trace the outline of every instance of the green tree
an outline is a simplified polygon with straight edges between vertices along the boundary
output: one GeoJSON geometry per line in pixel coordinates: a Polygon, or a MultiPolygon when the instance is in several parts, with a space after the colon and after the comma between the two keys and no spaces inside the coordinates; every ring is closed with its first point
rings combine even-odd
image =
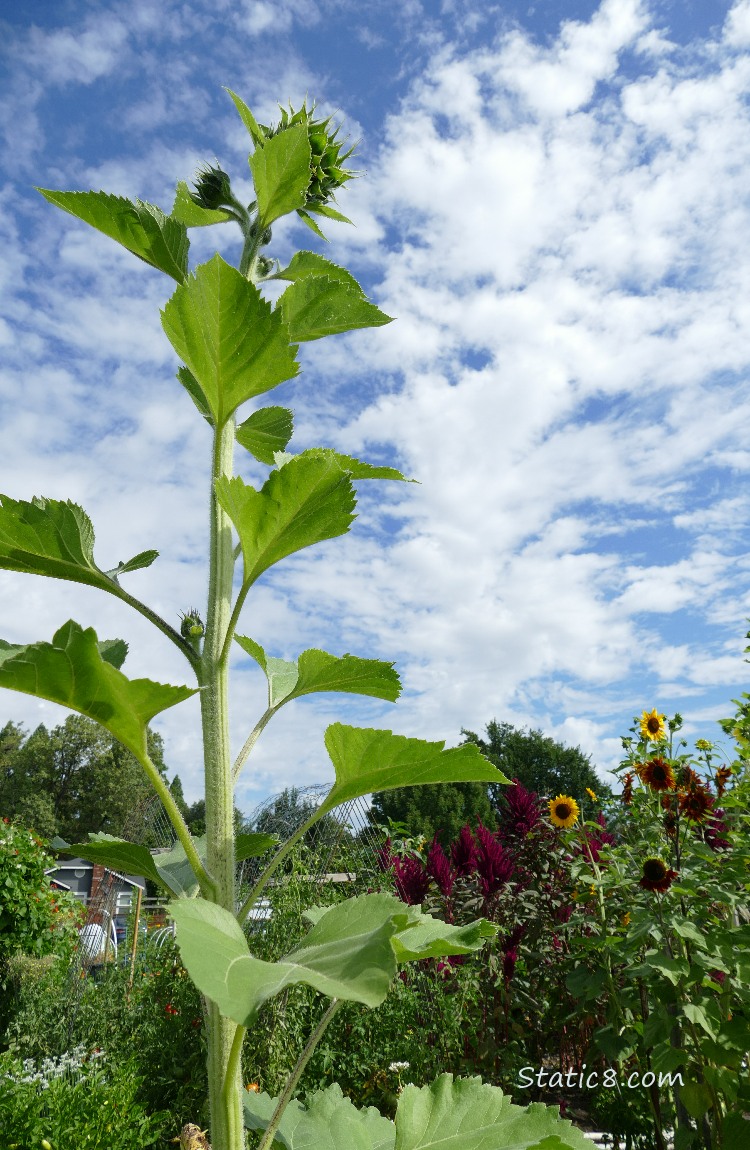
{"type": "MultiPolygon", "coordinates": [[[[70,842],[85,839],[89,832],[121,833],[133,810],[151,791],[133,754],[97,723],[81,715],[72,714],[50,731],[42,724],[27,737],[21,727],[8,723],[0,734],[0,805],[3,811],[47,838],[58,835],[70,842]]],[[[149,731],[148,739],[151,756],[161,775],[165,772],[162,738],[157,732],[149,731]]]]}
{"type": "Polygon", "coordinates": [[[375,823],[395,822],[404,824],[412,837],[423,836],[430,840],[436,833],[443,847],[457,838],[462,827],[468,823],[474,828],[480,820],[484,825],[494,827],[497,819],[485,784],[470,783],[447,783],[437,787],[427,785],[399,788],[382,792],[374,796],[371,811],[371,818],[375,823]]]}
{"type": "MultiPolygon", "coordinates": [[[[551,738],[538,729],[518,729],[509,724],[491,720],[486,727],[486,740],[467,730],[462,731],[466,742],[474,743],[490,761],[499,767],[508,778],[517,780],[526,788],[544,797],[553,797],[563,793],[579,800],[589,787],[600,798],[610,796],[612,791],[598,776],[587,755],[578,747],[570,747],[551,738]]],[[[502,800],[502,787],[490,786],[489,791],[495,806],[502,800]]]]}

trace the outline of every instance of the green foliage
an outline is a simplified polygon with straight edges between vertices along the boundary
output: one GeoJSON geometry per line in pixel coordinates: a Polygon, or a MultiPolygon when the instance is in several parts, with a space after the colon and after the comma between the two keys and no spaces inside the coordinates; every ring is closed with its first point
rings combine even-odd
{"type": "Polygon", "coordinates": [[[141,1082],[130,1064],[108,1064],[104,1067],[73,1061],[75,1077],[71,1078],[71,1059],[66,1059],[61,1066],[48,1065],[42,1069],[37,1080],[32,1067],[6,1055],[0,1055],[0,1127],[3,1131],[3,1145],[9,1150],[21,1150],[49,1146],[54,1150],[66,1150],[72,1146],[95,1150],[138,1150],[159,1144],[171,1131],[170,1115],[162,1108],[148,1115],[136,1096],[141,1082]],[[59,1074],[60,1069],[67,1070],[67,1074],[59,1074]]]}
{"type": "Polygon", "coordinates": [[[316,649],[304,650],[296,661],[288,661],[267,656],[263,648],[247,637],[235,636],[236,641],[258,664],[265,673],[268,680],[269,708],[310,693],[333,691],[366,695],[395,702],[400,693],[400,679],[392,663],[363,659],[349,655],[337,657],[316,649]]]}
{"type": "Polygon", "coordinates": [[[145,551],[124,562],[108,573],[103,571],[95,564],[93,557],[94,535],[93,527],[86,513],[76,504],[49,499],[34,499],[30,502],[12,500],[6,496],[0,496],[0,568],[70,580],[102,589],[117,594],[117,575],[149,567],[159,555],[157,551],[145,551]]]}
{"type": "MultiPolygon", "coordinates": [[[[27,737],[22,728],[8,724],[0,734],[0,809],[45,837],[76,841],[91,833],[103,832],[120,834],[133,811],[150,792],[141,767],[133,754],[98,724],[80,715],[72,714],[50,732],[42,725],[27,737]]],[[[149,729],[146,735],[149,757],[162,776],[165,770],[161,735],[149,729]]]]}
{"type": "Polygon", "coordinates": [[[0,981],[4,982],[8,959],[18,952],[28,955],[39,956],[55,953],[69,954],[76,938],[77,910],[78,906],[72,896],[53,890],[44,871],[54,866],[54,861],[34,833],[9,821],[6,816],[0,823],[0,981]]]}
{"type": "Polygon", "coordinates": [[[121,244],[138,257],[181,283],[186,276],[189,243],[184,225],[175,219],[164,215],[159,208],[140,200],[133,201],[101,192],[61,192],[38,188],[45,199],[80,219],[121,244]]]}
{"type": "Polygon", "coordinates": [[[275,461],[274,457],[276,452],[283,451],[291,438],[293,430],[293,413],[288,409],[276,405],[257,409],[236,430],[236,440],[260,462],[272,466],[275,461]]]}
{"type": "MultiPolygon", "coordinates": [[[[484,755],[499,767],[508,778],[516,779],[529,790],[551,799],[562,792],[580,801],[588,787],[601,797],[611,795],[610,788],[600,780],[586,755],[578,748],[569,747],[552,739],[540,730],[519,730],[508,724],[492,720],[486,727],[486,740],[467,730],[462,732],[466,740],[478,746],[484,755]]],[[[496,805],[502,799],[502,788],[492,791],[496,805]]]]}
{"type": "Polygon", "coordinates": [[[162,324],[169,341],[192,375],[216,426],[221,428],[240,404],[294,377],[298,372],[295,347],[291,346],[279,311],[273,312],[256,287],[217,254],[209,262],[198,267],[174,293],[162,311],[162,324]]]}
{"type": "Polygon", "coordinates": [[[371,815],[374,822],[381,824],[391,823],[403,826],[410,836],[431,840],[436,834],[444,846],[456,839],[462,827],[468,824],[474,827],[480,822],[487,826],[494,826],[495,814],[489,798],[487,786],[479,783],[450,783],[437,787],[431,786],[397,787],[373,796],[371,815]]]}
{"type": "Polygon", "coordinates": [[[326,729],[325,742],[336,772],[336,782],[319,809],[322,814],[353,798],[403,785],[405,776],[414,785],[430,783],[485,781],[499,784],[507,781],[472,744],[446,749],[444,742],[432,742],[395,735],[391,731],[356,728],[337,723],[326,729]]]}
{"type": "Polygon", "coordinates": [[[100,723],[142,763],[148,760],[147,737],[148,723],[156,714],[191,696],[195,691],[189,688],[164,685],[146,679],[128,680],[106,657],[92,628],[84,629],[71,620],[56,631],[51,643],[42,642],[24,647],[12,646],[0,640],[0,686],[45,698],[73,709],[100,723]]]}
{"type": "MultiPolygon", "coordinates": [[[[399,1101],[393,1126],[371,1109],[359,1112],[335,1085],[308,1098],[305,1107],[297,1102],[286,1109],[277,1134],[278,1141],[289,1150],[298,1150],[313,1145],[324,1150],[340,1150],[346,1145],[358,1150],[423,1150],[454,1147],[458,1150],[483,1150],[490,1145],[495,1150],[587,1150],[589,1143],[556,1109],[534,1104],[524,1108],[517,1106],[499,1089],[482,1083],[478,1078],[453,1081],[451,1074],[444,1074],[431,1086],[419,1088],[411,1085],[405,1087],[399,1101]]],[[[249,1092],[245,1094],[244,1105],[247,1124],[253,1129],[266,1129],[273,1113],[276,1100],[249,1092]]]]}

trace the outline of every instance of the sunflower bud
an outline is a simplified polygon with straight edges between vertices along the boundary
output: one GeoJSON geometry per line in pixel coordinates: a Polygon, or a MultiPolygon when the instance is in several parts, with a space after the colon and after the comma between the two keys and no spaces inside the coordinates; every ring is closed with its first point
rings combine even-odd
{"type": "Polygon", "coordinates": [[[306,125],[311,152],[311,177],[306,196],[306,205],[325,205],[346,182],[358,174],[344,167],[345,162],[354,152],[354,146],[342,153],[346,141],[337,139],[340,127],[330,130],[332,117],[322,120],[313,119],[315,104],[309,110],[304,102],[299,111],[281,109],[281,121],[277,126],[264,129],[267,139],[299,123],[306,125]]]}
{"type": "Polygon", "coordinates": [[[205,209],[216,210],[233,204],[233,197],[231,192],[229,176],[218,166],[206,166],[197,170],[194,182],[195,191],[190,193],[192,201],[205,209]]]}
{"type": "Polygon", "coordinates": [[[191,608],[185,613],[181,613],[181,624],[180,631],[182,636],[196,648],[199,640],[204,636],[205,628],[197,609],[191,608]]]}

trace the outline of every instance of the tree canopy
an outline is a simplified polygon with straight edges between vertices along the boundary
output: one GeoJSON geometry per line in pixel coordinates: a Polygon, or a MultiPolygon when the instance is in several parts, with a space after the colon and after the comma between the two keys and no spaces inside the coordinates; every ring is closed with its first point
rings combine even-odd
{"type": "MultiPolygon", "coordinates": [[[[9,722],[0,732],[0,809],[5,817],[14,817],[44,838],[59,836],[70,842],[82,841],[89,832],[123,833],[127,820],[139,803],[152,794],[142,768],[133,755],[100,725],[78,714],[71,714],[61,724],[49,730],[42,724],[29,735],[20,725],[9,722]]],[[[165,774],[162,737],[149,729],[148,739],[151,758],[161,773],[165,774]]]]}
{"type": "Polygon", "coordinates": [[[469,782],[396,788],[373,795],[371,817],[375,823],[391,822],[405,824],[410,836],[421,836],[430,840],[436,835],[444,846],[456,839],[462,827],[468,823],[475,829],[478,821],[493,828],[496,821],[486,784],[469,782]]]}
{"type": "MultiPolygon", "coordinates": [[[[562,793],[577,799],[583,798],[587,788],[593,790],[600,798],[611,795],[611,789],[598,777],[589,757],[578,747],[570,747],[547,736],[539,729],[517,729],[510,724],[491,720],[485,728],[486,738],[482,738],[473,732],[462,730],[466,742],[474,742],[486,757],[502,770],[509,779],[517,779],[526,788],[544,797],[552,798],[562,793]]],[[[502,801],[503,786],[490,786],[490,793],[495,806],[502,801]]]]}

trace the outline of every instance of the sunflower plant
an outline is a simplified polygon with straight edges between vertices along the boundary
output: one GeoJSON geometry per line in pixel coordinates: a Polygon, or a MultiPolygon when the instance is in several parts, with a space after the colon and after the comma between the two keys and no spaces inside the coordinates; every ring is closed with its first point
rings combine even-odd
{"type": "Polygon", "coordinates": [[[622,789],[615,815],[618,843],[609,845],[596,857],[583,851],[575,867],[579,886],[588,884],[591,897],[572,915],[568,939],[572,954],[567,986],[599,1020],[593,1039],[600,1057],[638,1071],[650,1098],[657,1150],[667,1148],[666,1128],[674,1126],[677,1150],[695,1146],[740,1147],[750,1132],[741,1112],[750,1109],[750,1084],[744,1057],[750,1045],[750,930],[746,914],[750,852],[747,836],[747,799],[750,788],[746,768],[724,763],[716,745],[701,739],[690,754],[685,739],[676,739],[683,722],[679,714],[668,720],[654,710],[635,720],[630,736],[623,740],[626,756],[620,767],[622,789]],[[655,717],[663,729],[658,733],[647,722],[655,717]]]}
{"type": "MultiPolygon", "coordinates": [[[[252,907],[297,840],[339,804],[384,788],[441,781],[507,782],[472,743],[457,747],[334,722],[324,735],[335,778],[331,791],[290,841],[280,844],[267,834],[236,834],[233,816],[235,786],[264,728],[284,705],[310,693],[334,691],[396,701],[401,687],[392,663],[310,649],[286,661],[240,630],[244,609],[258,581],[290,555],[350,531],[359,482],[404,482],[401,472],[320,447],[289,453],[294,415],[287,407],[263,404],[260,398],[299,374],[298,345],[390,322],[348,271],[314,251],[299,250],[284,266],[267,253],[277,221],[302,219],[320,237],[319,218],[344,221],[333,196],[352,177],[332,123],[306,108],[284,112],[274,128],[262,127],[239,96],[229,93],[249,136],[254,199],[247,205],[236,196],[231,177],[218,164],[199,170],[192,189],[180,182],[171,210],[101,192],[40,190],[47,201],[111,238],[176,285],[161,312],[163,330],[178,360],[176,403],[189,399],[208,432],[207,594],[203,606],[166,619],[130,590],[132,576],[158,559],[151,547],[118,564],[95,562],[93,523],[77,504],[44,497],[0,502],[0,568],[82,583],[114,596],[147,619],[184,657],[191,684],[172,686],[122,673],[128,645],[69,619],[49,639],[22,645],[0,641],[0,685],[54,701],[97,721],[136,756],[172,822],[178,846],[155,859],[145,848],[104,834],[65,849],[111,868],[142,874],[168,890],[183,962],[203,998],[209,1091],[209,1134],[213,1150],[242,1150],[246,1127],[260,1132],[260,1148],[324,1144],[338,1150],[436,1145],[448,1132],[457,1148],[535,1146],[554,1134],[558,1147],[585,1148],[583,1138],[552,1109],[515,1107],[495,1088],[443,1075],[433,1086],[404,1088],[394,1123],[372,1110],[358,1111],[335,1085],[302,1103],[294,1099],[308,1058],[343,1001],[379,1006],[400,966],[429,958],[472,953],[496,932],[484,919],[458,926],[441,922],[384,892],[306,911],[308,934],[276,963],[259,959],[250,949],[245,929],[252,907]],[[311,986],[325,1000],[311,1034],[279,1098],[242,1090],[242,1049],[264,1003],[297,982],[311,986]],[[200,703],[205,784],[206,835],[194,838],[148,752],[147,730],[152,718],[196,695],[200,703]],[[251,661],[268,682],[267,706],[253,727],[232,737],[228,702],[232,656],[251,661]],[[237,267],[219,255],[189,268],[190,229],[227,225],[240,228],[240,252],[237,267]],[[249,895],[240,902],[236,883],[237,864],[253,856],[267,860],[249,895]],[[236,450],[253,483],[234,472],[236,450]]],[[[183,1131],[183,1145],[196,1136],[194,1126],[183,1131]]]]}

